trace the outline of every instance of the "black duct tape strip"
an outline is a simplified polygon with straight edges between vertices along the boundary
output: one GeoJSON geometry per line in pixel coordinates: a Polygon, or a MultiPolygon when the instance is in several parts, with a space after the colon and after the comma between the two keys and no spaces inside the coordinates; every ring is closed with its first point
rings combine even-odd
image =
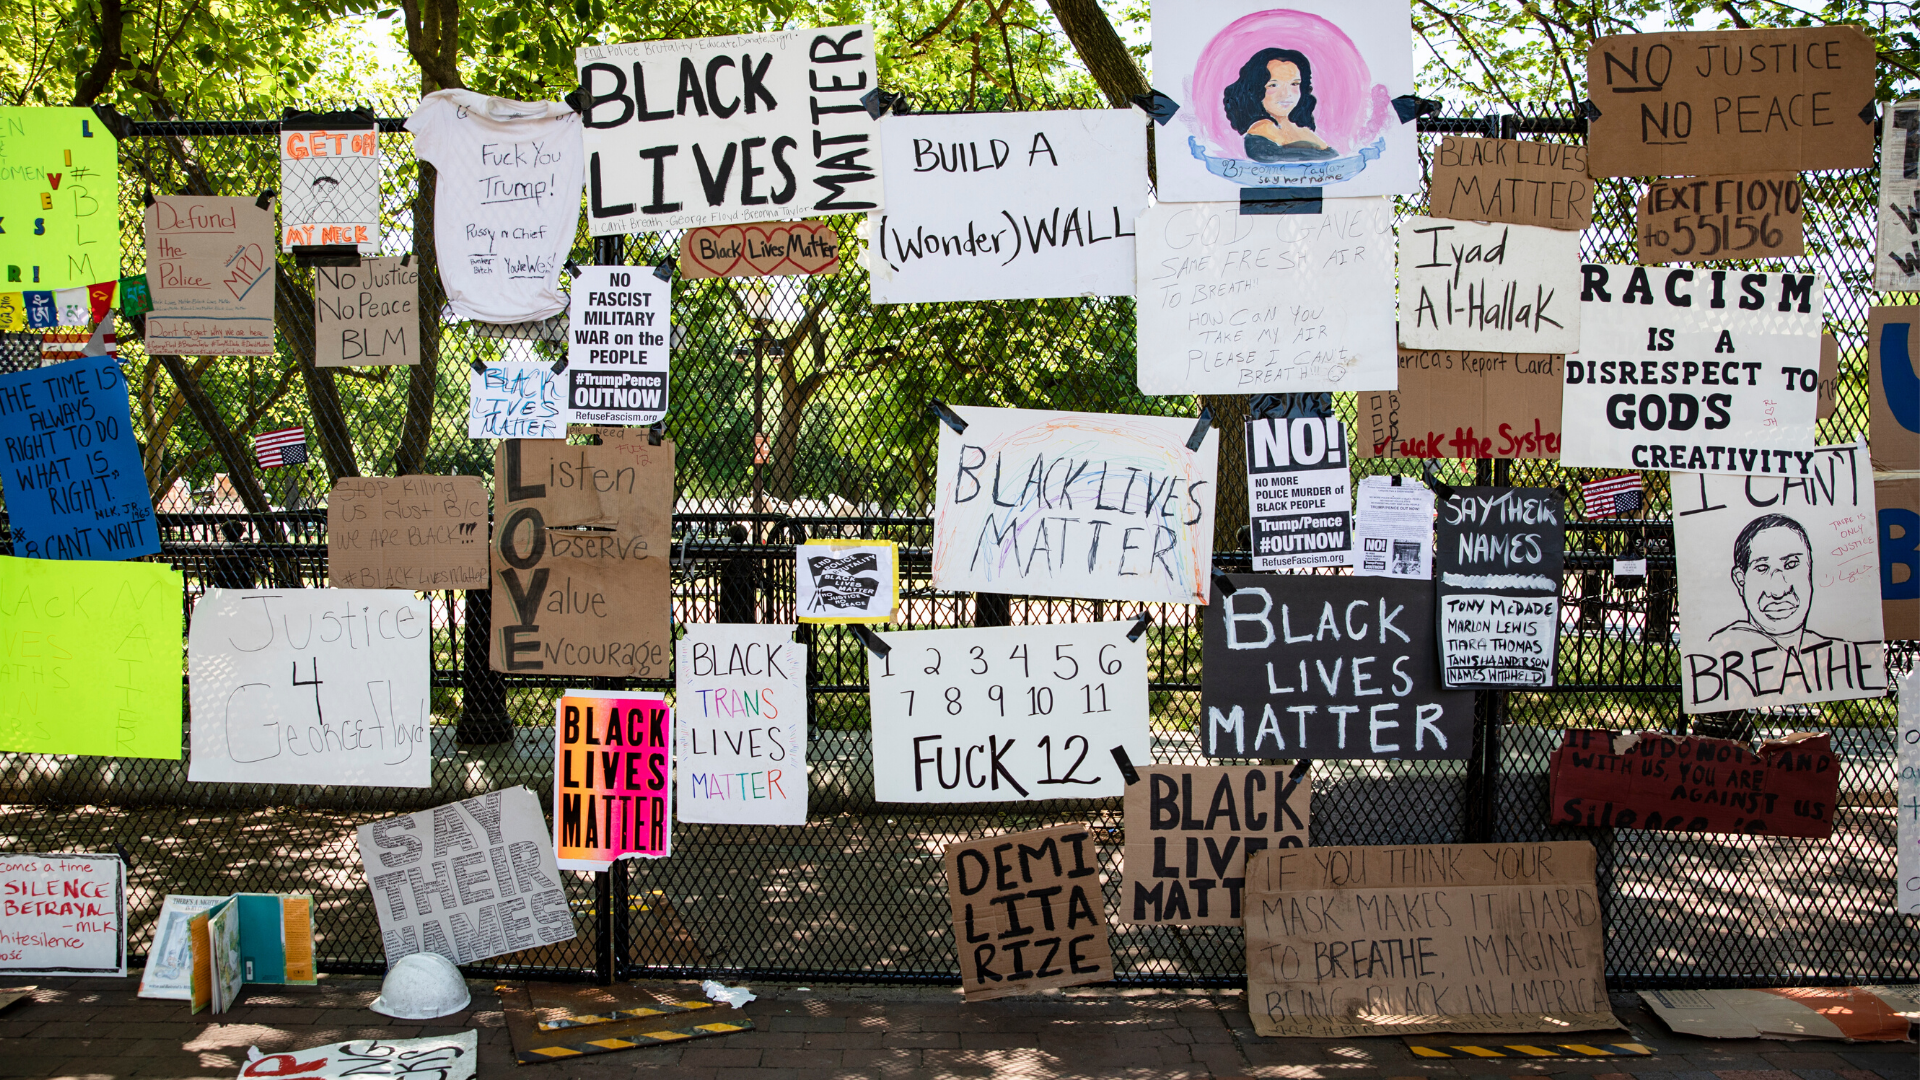
{"type": "Polygon", "coordinates": [[[1123,746],[1114,746],[1109,752],[1121,772],[1126,784],[1130,786],[1139,782],[1140,778],[1137,770],[1123,746]]]}
{"type": "Polygon", "coordinates": [[[1240,193],[1240,214],[1247,215],[1318,214],[1323,210],[1322,187],[1292,189],[1265,189],[1243,188],[1240,193]]]}
{"type": "Polygon", "coordinates": [[[890,654],[891,648],[878,634],[865,624],[861,623],[851,623],[847,624],[855,635],[860,639],[867,649],[878,655],[884,657],[890,654]]]}
{"type": "Polygon", "coordinates": [[[1153,621],[1151,613],[1143,611],[1139,615],[1134,625],[1129,631],[1127,635],[1129,641],[1139,641],[1153,621]]]}
{"type": "Polygon", "coordinates": [[[270,209],[270,205],[277,192],[275,189],[268,188],[261,191],[256,198],[256,206],[260,209],[265,210],[270,209]]]}
{"type": "Polygon", "coordinates": [[[1149,115],[1155,123],[1163,126],[1175,116],[1181,107],[1179,103],[1164,93],[1150,87],[1148,93],[1132,96],[1131,101],[1149,115]]]}
{"type": "Polygon", "coordinates": [[[968,426],[967,422],[944,403],[937,399],[929,399],[929,410],[941,421],[957,434],[964,434],[968,426]]]}
{"type": "Polygon", "coordinates": [[[1231,595],[1236,591],[1236,587],[1228,576],[1216,567],[1211,574],[1213,584],[1220,590],[1223,595],[1231,595]]]}
{"type": "Polygon", "coordinates": [[[1413,95],[1402,95],[1391,100],[1399,121],[1404,124],[1412,121],[1420,115],[1437,115],[1440,110],[1441,102],[1433,99],[1427,99],[1413,95]]]}
{"type": "Polygon", "coordinates": [[[1600,119],[1602,114],[1596,105],[1590,98],[1581,102],[1581,111],[1583,116],[1590,121],[1600,119]]]}
{"type": "Polygon", "coordinates": [[[654,266],[652,271],[655,277],[662,281],[671,282],[675,275],[677,264],[675,257],[669,256],[654,266]]]}
{"type": "Polygon", "coordinates": [[[353,244],[328,244],[324,245],[294,245],[292,249],[297,265],[305,267],[321,266],[332,267],[361,265],[362,259],[357,246],[353,244]]]}
{"type": "Polygon", "coordinates": [[[1875,123],[1878,118],[1877,103],[1870,101],[1863,106],[1862,110],[1858,114],[1863,123],[1870,124],[1875,123]]]}
{"type": "Polygon", "coordinates": [[[1187,448],[1191,451],[1198,451],[1203,443],[1213,421],[1213,416],[1209,407],[1203,406],[1192,433],[1187,441],[1187,448]]]}

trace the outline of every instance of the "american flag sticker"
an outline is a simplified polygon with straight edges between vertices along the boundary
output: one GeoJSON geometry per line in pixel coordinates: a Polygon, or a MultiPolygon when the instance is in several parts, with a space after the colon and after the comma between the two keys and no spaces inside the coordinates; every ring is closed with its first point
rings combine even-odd
{"type": "Polygon", "coordinates": [[[1583,484],[1582,491],[1585,516],[1590,519],[1617,517],[1640,510],[1644,501],[1644,479],[1637,473],[1606,478],[1583,484]]]}
{"type": "Polygon", "coordinates": [[[309,456],[303,427],[291,427],[256,435],[253,439],[253,445],[259,465],[264,469],[307,463],[309,456]]]}

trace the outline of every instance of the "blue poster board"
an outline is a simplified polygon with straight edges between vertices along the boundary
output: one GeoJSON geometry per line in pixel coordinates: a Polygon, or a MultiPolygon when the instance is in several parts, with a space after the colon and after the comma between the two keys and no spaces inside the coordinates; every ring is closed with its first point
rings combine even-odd
{"type": "Polygon", "coordinates": [[[0,477],[17,557],[84,560],[121,560],[160,552],[154,513],[131,421],[128,389],[114,357],[89,357],[31,370],[0,374],[0,457],[5,461],[0,477]]]}

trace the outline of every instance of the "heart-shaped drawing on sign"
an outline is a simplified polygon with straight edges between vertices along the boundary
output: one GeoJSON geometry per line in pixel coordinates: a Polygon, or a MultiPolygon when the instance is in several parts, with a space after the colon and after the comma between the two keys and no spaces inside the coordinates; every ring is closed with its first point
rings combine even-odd
{"type": "Polygon", "coordinates": [[[698,267],[700,272],[696,274],[683,268],[683,273],[691,277],[720,277],[733,276],[744,259],[744,244],[738,230],[731,228],[690,229],[685,235],[682,244],[682,260],[698,267]]]}
{"type": "Polygon", "coordinates": [[[705,227],[687,231],[681,242],[680,273],[687,278],[817,275],[838,273],[838,237],[827,223],[818,221],[803,221],[705,227]]]}

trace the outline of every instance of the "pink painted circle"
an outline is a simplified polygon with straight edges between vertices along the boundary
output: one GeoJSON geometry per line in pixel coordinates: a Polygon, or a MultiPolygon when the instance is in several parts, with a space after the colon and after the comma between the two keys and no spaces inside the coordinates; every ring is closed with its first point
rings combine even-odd
{"type": "Polygon", "coordinates": [[[1223,92],[1237,80],[1242,66],[1258,52],[1268,48],[1292,49],[1305,55],[1311,67],[1317,133],[1343,157],[1376,140],[1392,107],[1385,86],[1373,83],[1366,62],[1352,40],[1336,25],[1318,16],[1296,10],[1278,9],[1249,14],[1228,25],[1203,49],[1187,87],[1196,128],[1217,153],[1230,158],[1244,158],[1243,136],[1230,125],[1223,104],[1223,92]]]}

